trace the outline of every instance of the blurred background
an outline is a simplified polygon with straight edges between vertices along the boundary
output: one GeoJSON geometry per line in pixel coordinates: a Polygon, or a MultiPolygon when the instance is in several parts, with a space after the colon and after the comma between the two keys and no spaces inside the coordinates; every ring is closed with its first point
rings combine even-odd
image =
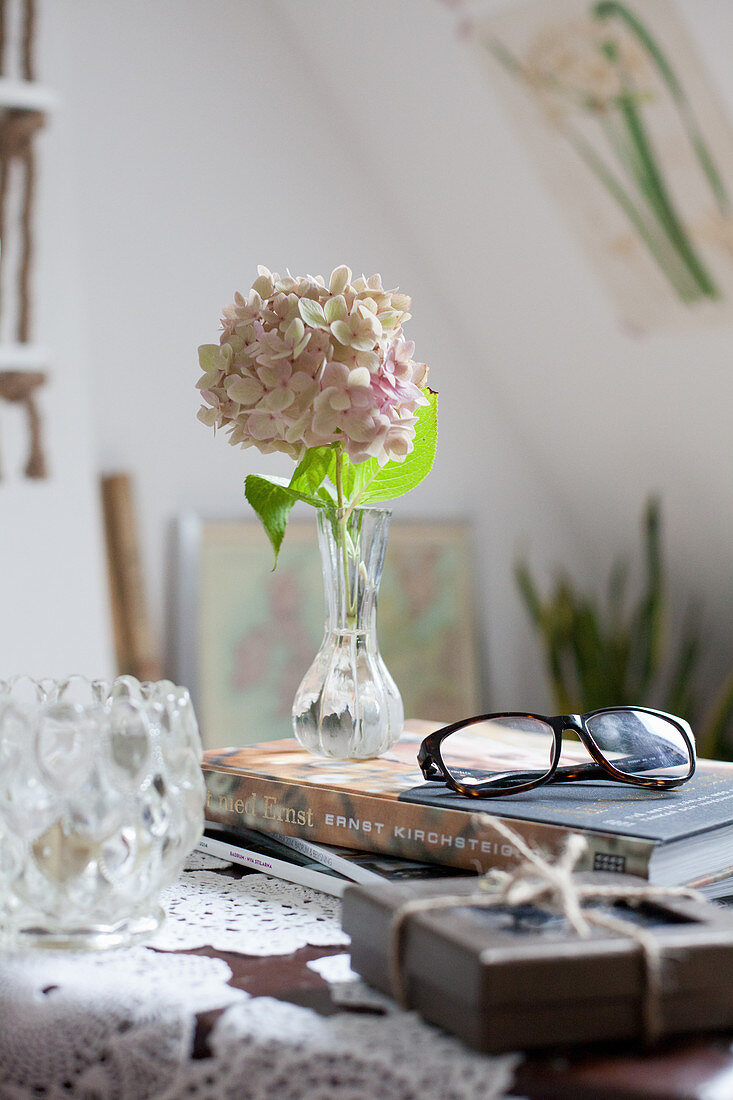
{"type": "MultiPolygon", "coordinates": [[[[0,405],[0,673],[109,675],[115,667],[99,476],[122,470],[133,476],[140,560],[155,654],[166,672],[174,662],[173,522],[182,512],[220,519],[248,518],[242,492],[247,472],[290,474],[289,460],[232,449],[197,421],[197,345],[217,340],[220,308],[254,281],[257,266],[326,275],[341,262],[413,295],[412,319],[405,328],[440,395],[439,450],[431,476],[393,507],[397,518],[470,524],[482,708],[551,709],[545,648],[514,574],[517,561],[527,562],[535,588],[547,599],[561,568],[577,591],[604,602],[615,561],[629,562],[628,603],[645,597],[643,516],[650,498],[659,500],[669,645],[687,636],[690,608],[698,625],[697,704],[713,698],[733,663],[733,405],[732,316],[726,297],[733,257],[726,202],[701,172],[715,228],[703,233],[704,197],[688,228],[721,290],[698,301],[669,285],[607,197],[592,196],[593,173],[568,159],[566,122],[505,61],[535,48],[536,66],[567,64],[557,40],[536,47],[544,25],[576,17],[578,5],[497,3],[477,9],[431,0],[215,0],[38,0],[38,79],[58,95],[38,145],[33,337],[49,352],[48,382],[40,399],[50,477],[23,479],[24,427],[16,408],[0,405]],[[609,226],[594,237],[594,200],[608,203],[609,226]],[[490,46],[499,40],[509,51],[502,61],[490,46]]],[[[733,113],[733,10],[728,0],[640,0],[629,6],[649,22],[695,108],[695,119],[725,185],[733,191],[729,114],[733,113]]],[[[670,111],[685,123],[688,104],[671,94],[657,150],[671,176],[700,150],[664,129],[670,111]]],[[[647,98],[675,93],[639,36],[653,85],[647,98]]],[[[588,136],[606,107],[582,98],[576,131],[588,136]]]]}

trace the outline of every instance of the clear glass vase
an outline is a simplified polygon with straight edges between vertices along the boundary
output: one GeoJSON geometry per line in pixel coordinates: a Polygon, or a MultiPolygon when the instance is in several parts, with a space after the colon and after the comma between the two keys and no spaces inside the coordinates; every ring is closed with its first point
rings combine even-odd
{"type": "Polygon", "coordinates": [[[369,759],[387,750],[401,736],[404,714],[400,693],[381,656],[377,639],[377,595],[383,567],[390,511],[368,508],[354,510],[347,518],[340,518],[335,509],[317,511],[319,545],[322,559],[326,608],[325,632],[322,645],[296,693],[292,713],[295,737],[307,750],[317,755],[342,759],[369,759]]]}

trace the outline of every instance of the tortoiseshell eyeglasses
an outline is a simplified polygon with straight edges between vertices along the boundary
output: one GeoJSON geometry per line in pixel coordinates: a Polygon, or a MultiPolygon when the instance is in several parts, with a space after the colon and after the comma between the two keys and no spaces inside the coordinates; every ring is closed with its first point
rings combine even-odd
{"type": "Polygon", "coordinates": [[[695,772],[694,736],[687,722],[672,715],[645,707],[612,707],[581,714],[547,716],[515,712],[482,715],[456,722],[432,733],[423,740],[417,758],[425,779],[441,781],[462,796],[484,798],[520,793],[550,782],[592,779],[612,780],[661,790],[674,788],[689,779],[695,772]]]}

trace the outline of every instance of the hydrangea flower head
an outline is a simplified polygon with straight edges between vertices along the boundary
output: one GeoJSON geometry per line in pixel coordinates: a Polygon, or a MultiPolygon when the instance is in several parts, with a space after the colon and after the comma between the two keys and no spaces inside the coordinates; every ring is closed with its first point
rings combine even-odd
{"type": "Polygon", "coordinates": [[[198,384],[204,404],[197,415],[207,426],[227,430],[230,443],[245,448],[253,446],[265,454],[281,450],[299,462],[308,448],[340,443],[353,463],[376,457],[381,466],[389,461],[402,461],[414,446],[416,409],[428,403],[422,391],[426,384],[427,366],[413,360],[414,344],[403,339],[402,325],[409,317],[410,297],[383,287],[380,275],[352,279],[351,269],[343,265],[333,270],[328,285],[321,276],[281,277],[262,266],[246,298],[240,294],[223,311],[220,344],[199,347],[199,359],[203,374],[198,384]]]}

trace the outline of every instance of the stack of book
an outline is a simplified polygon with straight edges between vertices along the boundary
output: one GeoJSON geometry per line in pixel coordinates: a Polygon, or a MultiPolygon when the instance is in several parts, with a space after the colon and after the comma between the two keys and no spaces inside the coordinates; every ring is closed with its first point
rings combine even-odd
{"type": "Polygon", "coordinates": [[[443,877],[461,876],[465,873],[455,868],[381,855],[333,845],[317,844],[299,837],[279,836],[241,826],[226,828],[214,822],[207,822],[205,830],[197,845],[198,850],[251,869],[341,897],[347,885],[359,883],[369,885],[385,881],[432,879],[443,877]]]}
{"type": "Polygon", "coordinates": [[[530,844],[551,856],[559,854],[571,833],[581,833],[587,840],[587,850],[577,869],[634,874],[658,886],[693,885],[709,898],[733,896],[733,764],[700,760],[695,777],[675,790],[660,791],[602,781],[548,785],[519,795],[486,800],[464,799],[437,783],[425,783],[415,760],[420,740],[433,727],[414,723],[391,751],[374,760],[345,762],[313,757],[292,740],[281,740],[237,748],[206,751],[203,766],[207,786],[205,831],[200,849],[245,866],[340,895],[350,882],[373,883],[382,879],[428,878],[448,874],[481,873],[493,867],[508,868],[516,863],[519,854],[492,830],[484,814],[503,819],[530,844]]]}

